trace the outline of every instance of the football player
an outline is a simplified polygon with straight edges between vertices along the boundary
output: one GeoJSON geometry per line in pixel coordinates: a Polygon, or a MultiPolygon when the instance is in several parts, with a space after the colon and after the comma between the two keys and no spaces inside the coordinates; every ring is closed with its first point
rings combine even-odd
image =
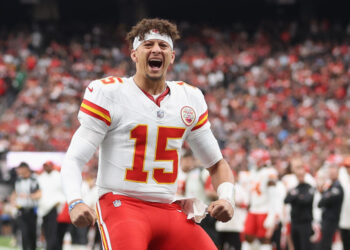
{"type": "Polygon", "coordinates": [[[131,77],[118,77],[112,76],[91,82],[86,89],[78,117],[81,125],[73,136],[62,167],[62,178],[66,196],[69,204],[70,216],[73,224],[78,227],[93,224],[97,216],[104,249],[216,249],[214,244],[205,232],[184,213],[185,207],[181,207],[174,199],[176,192],[180,153],[183,142],[187,141],[196,156],[210,172],[213,185],[218,194],[218,200],[214,201],[208,206],[207,211],[211,216],[221,221],[227,221],[232,218],[234,210],[234,188],[232,171],[222,156],[217,142],[210,129],[207,106],[202,93],[199,89],[180,81],[166,81],[167,70],[175,60],[174,41],[179,38],[179,33],[175,25],[166,20],[156,19],[143,19],[131,29],[127,36],[131,49],[131,58],[136,66],[136,74],[131,77]],[[81,172],[83,167],[99,146],[99,166],[96,184],[98,188],[99,198],[97,205],[97,213],[86,205],[81,197],[81,172]]]}
{"type": "Polygon", "coordinates": [[[278,180],[278,173],[274,168],[270,166],[270,155],[268,151],[263,149],[254,149],[250,155],[250,161],[254,168],[250,172],[250,203],[244,230],[245,240],[242,244],[242,250],[248,250],[253,249],[252,245],[255,240],[259,240],[261,245],[259,249],[264,250],[272,250],[271,242],[271,238],[275,229],[280,208],[282,207],[282,201],[279,197],[280,195],[276,187],[276,184],[278,180]]]}

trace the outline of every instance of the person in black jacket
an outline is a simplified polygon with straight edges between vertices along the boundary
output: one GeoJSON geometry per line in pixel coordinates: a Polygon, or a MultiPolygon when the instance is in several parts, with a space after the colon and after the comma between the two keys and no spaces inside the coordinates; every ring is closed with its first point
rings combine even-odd
{"type": "Polygon", "coordinates": [[[331,164],[328,168],[328,172],[331,183],[329,187],[324,188],[320,190],[322,196],[320,201],[319,201],[318,205],[322,210],[322,220],[321,224],[322,230],[322,237],[319,246],[319,250],[331,250],[333,237],[338,227],[343,198],[343,189],[338,180],[338,166],[335,164],[331,164]]]}
{"type": "Polygon", "coordinates": [[[302,250],[310,250],[312,246],[310,239],[313,232],[312,229],[312,222],[313,218],[312,214],[313,206],[313,201],[315,190],[309,183],[305,183],[304,179],[306,172],[301,160],[296,158],[292,163],[293,171],[297,178],[299,183],[296,187],[288,192],[284,202],[291,204],[291,235],[292,239],[295,249],[302,250]]]}

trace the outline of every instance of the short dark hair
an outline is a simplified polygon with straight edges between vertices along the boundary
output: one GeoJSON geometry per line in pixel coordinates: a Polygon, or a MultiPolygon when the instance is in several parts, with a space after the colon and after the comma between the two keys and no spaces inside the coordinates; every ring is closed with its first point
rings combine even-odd
{"type": "Polygon", "coordinates": [[[126,39],[128,41],[130,48],[132,48],[133,42],[135,38],[135,37],[139,36],[140,40],[143,40],[145,36],[149,31],[153,29],[157,29],[158,30],[160,34],[164,34],[170,36],[173,42],[181,37],[180,36],[180,35],[176,25],[165,19],[154,18],[152,19],[143,19],[136,24],[136,25],[132,27],[131,31],[127,34],[126,39]]]}
{"type": "Polygon", "coordinates": [[[29,165],[27,165],[29,164],[25,162],[21,162],[18,166],[18,169],[20,167],[24,167],[30,169],[29,165]]]}

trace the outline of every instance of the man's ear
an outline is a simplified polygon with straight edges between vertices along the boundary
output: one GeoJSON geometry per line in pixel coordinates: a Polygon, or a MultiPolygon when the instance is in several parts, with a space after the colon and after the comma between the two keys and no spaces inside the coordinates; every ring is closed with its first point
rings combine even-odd
{"type": "Polygon", "coordinates": [[[171,59],[170,63],[173,64],[175,59],[175,51],[173,50],[171,54],[171,59]]]}
{"type": "Polygon", "coordinates": [[[132,61],[136,63],[137,61],[136,50],[132,50],[130,56],[131,54],[131,59],[134,60],[132,61]]]}

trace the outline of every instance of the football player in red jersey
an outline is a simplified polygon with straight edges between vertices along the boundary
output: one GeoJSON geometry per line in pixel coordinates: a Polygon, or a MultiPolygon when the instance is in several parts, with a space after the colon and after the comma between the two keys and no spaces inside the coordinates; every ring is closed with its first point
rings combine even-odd
{"type": "Polygon", "coordinates": [[[175,57],[173,42],[179,38],[177,27],[168,21],[159,19],[143,19],[131,29],[127,36],[131,49],[131,57],[136,65],[136,74],[130,78],[113,76],[91,82],[86,90],[78,117],[81,125],[73,136],[62,167],[62,180],[69,206],[72,223],[77,226],[86,226],[94,223],[97,216],[104,249],[216,249],[215,245],[204,231],[189,218],[198,215],[198,202],[193,199],[182,201],[175,201],[180,154],[183,142],[187,141],[196,156],[209,171],[219,198],[208,206],[207,211],[212,217],[225,222],[232,218],[234,211],[234,188],[232,171],[223,158],[217,142],[210,129],[207,107],[202,92],[197,88],[180,81],[166,81],[166,75],[169,65],[173,64],[175,57]],[[83,167],[99,146],[99,166],[96,184],[98,188],[99,198],[95,211],[87,206],[81,198],[81,172],[83,167]]]}

